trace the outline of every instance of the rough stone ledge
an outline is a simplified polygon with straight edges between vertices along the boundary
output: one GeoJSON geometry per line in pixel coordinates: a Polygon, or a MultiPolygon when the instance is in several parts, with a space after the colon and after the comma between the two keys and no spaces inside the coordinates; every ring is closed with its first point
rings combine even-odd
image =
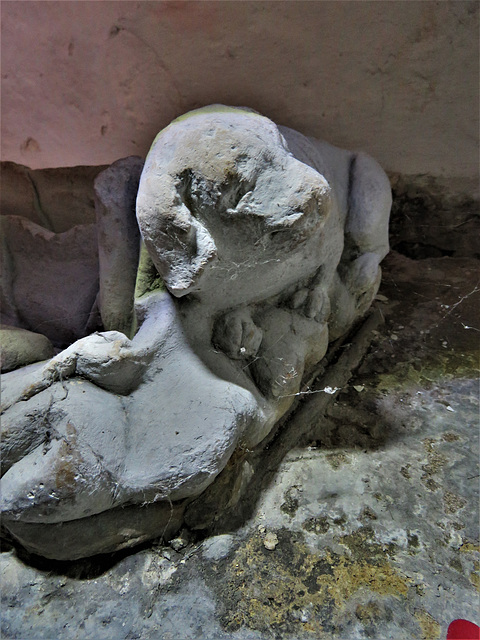
{"type": "MultiPolygon", "coordinates": [[[[429,175],[409,175],[390,172],[389,177],[393,193],[393,204],[391,218],[391,238],[392,248],[413,258],[439,257],[443,255],[473,257],[478,257],[478,244],[476,240],[480,231],[480,199],[478,181],[464,178],[442,178],[429,175]]],[[[73,167],[41,169],[34,170],[22,165],[5,161],[0,163],[2,182],[0,209],[2,215],[20,215],[59,234],[75,225],[95,222],[93,181],[106,166],[73,167]]]]}
{"type": "Polygon", "coordinates": [[[478,181],[459,178],[443,179],[425,175],[411,175],[389,174],[393,195],[393,202],[390,223],[391,248],[413,259],[448,256],[463,257],[480,257],[478,242],[480,234],[480,202],[478,190],[478,181]]]}
{"type": "MultiPolygon", "coordinates": [[[[206,531],[181,530],[167,545],[151,543],[115,554],[64,564],[21,554],[6,546],[0,557],[2,573],[2,637],[18,640],[65,639],[118,640],[272,640],[395,638],[399,640],[444,640],[450,621],[462,617],[478,623],[480,550],[478,543],[478,347],[478,260],[446,257],[415,261],[394,253],[385,260],[383,283],[378,304],[387,323],[375,335],[366,357],[303,442],[266,473],[267,484],[243,527],[217,521],[218,536],[203,538],[206,531]]],[[[247,503],[255,497],[247,492],[244,499],[247,503]]],[[[275,448],[275,439],[266,454],[275,448]]]]}

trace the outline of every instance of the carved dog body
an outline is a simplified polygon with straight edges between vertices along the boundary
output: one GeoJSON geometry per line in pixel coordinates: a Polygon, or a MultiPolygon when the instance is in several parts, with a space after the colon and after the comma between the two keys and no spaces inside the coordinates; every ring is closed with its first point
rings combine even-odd
{"type": "Polygon", "coordinates": [[[5,527],[30,550],[53,558],[75,558],[127,546],[162,533],[155,516],[147,522],[136,516],[150,505],[193,498],[203,491],[221,471],[237,446],[256,446],[290,406],[304,374],[325,355],[329,342],[343,333],[368,309],[380,282],[380,262],[388,250],[388,217],[391,201],[387,177],[370,157],[343,151],[284,128],[249,110],[217,106],[195,111],[173,122],[157,136],[144,166],[137,199],[137,217],[145,245],[169,292],[154,292],[137,299],[138,331],[131,341],[117,331],[93,334],[75,343],[46,364],[21,369],[3,376],[3,506],[5,527]],[[97,519],[126,504],[137,513],[113,536],[98,537],[97,519]],[[79,543],[68,537],[73,527],[82,524],[87,532],[79,543]],[[64,541],[53,543],[42,533],[50,527],[64,541]]]}

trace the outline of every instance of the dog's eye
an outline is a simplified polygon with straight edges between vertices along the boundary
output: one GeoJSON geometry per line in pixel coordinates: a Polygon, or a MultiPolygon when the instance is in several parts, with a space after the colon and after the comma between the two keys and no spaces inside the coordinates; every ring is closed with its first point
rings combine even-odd
{"type": "Polygon", "coordinates": [[[274,240],[275,241],[282,241],[291,237],[291,230],[289,229],[281,228],[271,231],[269,234],[270,239],[274,240]]]}
{"type": "Polygon", "coordinates": [[[226,185],[225,194],[225,201],[228,209],[235,209],[246,195],[252,192],[255,186],[256,185],[252,182],[244,180],[238,180],[238,178],[226,185]]]}

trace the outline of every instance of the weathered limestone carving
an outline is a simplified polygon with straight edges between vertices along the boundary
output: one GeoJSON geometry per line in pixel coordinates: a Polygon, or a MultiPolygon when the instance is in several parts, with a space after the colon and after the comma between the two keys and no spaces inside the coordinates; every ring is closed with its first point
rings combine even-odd
{"type": "Polygon", "coordinates": [[[256,447],[291,405],[305,374],[325,355],[329,342],[344,333],[367,310],[380,284],[380,262],[388,250],[388,219],[391,202],[389,182],[377,163],[366,155],[344,151],[277,125],[254,111],[216,106],[194,111],[174,121],[156,137],[143,168],[136,203],[138,223],[145,247],[141,251],[135,306],[136,332],[130,333],[134,273],[138,260],[138,239],[128,203],[132,189],[122,198],[116,190],[139,174],[140,162],[109,169],[97,178],[108,186],[96,189],[100,219],[100,312],[106,331],[81,338],[48,361],[12,371],[2,377],[4,415],[2,425],[2,506],[4,527],[29,550],[52,558],[71,559],[121,548],[178,529],[185,505],[213,482],[237,447],[256,447]],[[110,224],[114,224],[115,242],[110,242],[110,224]],[[159,273],[168,291],[158,287],[159,273]]]}

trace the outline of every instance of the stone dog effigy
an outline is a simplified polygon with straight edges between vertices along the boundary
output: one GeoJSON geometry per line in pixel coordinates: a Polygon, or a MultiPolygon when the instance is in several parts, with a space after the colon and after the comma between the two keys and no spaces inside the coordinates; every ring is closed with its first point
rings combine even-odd
{"type": "MultiPolygon", "coordinates": [[[[388,179],[377,163],[365,154],[345,151],[287,129],[248,109],[215,106],[194,111],[174,121],[156,137],[144,165],[136,201],[136,214],[144,246],[139,260],[144,280],[135,298],[135,329],[130,339],[124,329],[97,332],[80,339],[50,359],[2,375],[2,523],[10,535],[30,551],[52,558],[71,559],[119,549],[179,529],[185,504],[203,492],[215,480],[237,447],[256,447],[290,407],[306,373],[325,356],[329,342],[344,334],[367,310],[377,292],[381,275],[379,264],[388,251],[388,222],[391,200],[388,179]]],[[[108,288],[104,289],[102,317],[108,317],[108,288]]]]}

